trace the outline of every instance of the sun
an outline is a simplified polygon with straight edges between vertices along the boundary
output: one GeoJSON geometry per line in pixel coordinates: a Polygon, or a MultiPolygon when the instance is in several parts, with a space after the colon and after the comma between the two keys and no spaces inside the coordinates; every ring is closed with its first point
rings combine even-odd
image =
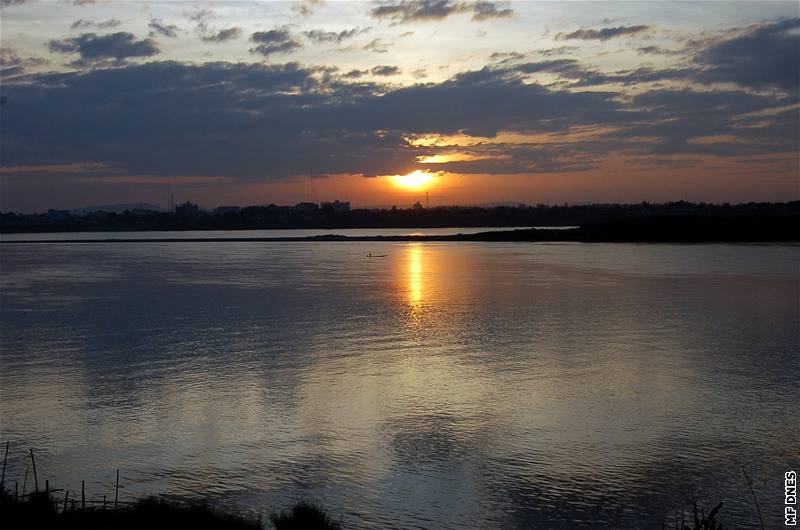
{"type": "Polygon", "coordinates": [[[392,177],[395,184],[400,187],[410,190],[420,190],[431,184],[435,176],[434,174],[427,171],[420,170],[416,170],[405,175],[395,175],[392,177]]]}

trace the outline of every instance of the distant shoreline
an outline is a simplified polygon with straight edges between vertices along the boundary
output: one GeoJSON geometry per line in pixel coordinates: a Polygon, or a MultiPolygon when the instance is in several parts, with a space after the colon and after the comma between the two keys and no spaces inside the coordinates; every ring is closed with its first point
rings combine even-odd
{"type": "Polygon", "coordinates": [[[800,242],[800,224],[794,216],[780,217],[728,218],[656,218],[640,221],[595,224],[566,229],[554,229],[538,228],[507,230],[495,230],[475,233],[438,235],[375,235],[353,236],[334,234],[303,236],[264,237],[132,238],[50,239],[0,240],[0,243],[10,244],[55,243],[211,243],[233,242],[272,243],[297,242],[571,242],[594,243],[731,243],[800,242]]]}
{"type": "MultiPolygon", "coordinates": [[[[330,231],[363,229],[400,235],[397,231],[422,229],[431,234],[440,229],[448,236],[461,228],[466,232],[507,230],[517,228],[542,228],[542,232],[532,235],[519,234],[512,240],[555,240],[546,231],[558,227],[579,227],[583,230],[604,225],[614,225],[615,236],[608,233],[602,237],[640,240],[640,227],[651,229],[658,224],[669,224],[671,232],[692,232],[699,226],[704,229],[715,223],[722,232],[747,230],[750,225],[767,227],[770,234],[773,229],[784,230],[778,225],[792,221],[800,224],[800,201],[776,203],[711,204],[680,202],[662,203],[511,206],[489,208],[457,206],[409,209],[372,210],[365,209],[337,210],[304,203],[294,206],[264,206],[232,207],[225,211],[205,212],[187,205],[173,212],[160,212],[147,210],[127,210],[121,213],[103,211],[79,214],[64,210],[53,210],[38,214],[0,213],[0,234],[98,232],[96,239],[113,239],[116,232],[165,232],[259,230],[323,230],[330,231]]],[[[596,230],[591,234],[558,235],[558,240],[597,240],[596,230]]],[[[307,234],[280,234],[287,241],[307,234]]],[[[730,234],[713,234],[713,238],[731,239],[730,234]]],[[[251,234],[268,238],[279,234],[251,234]]],[[[782,240],[786,235],[768,235],[782,240]]],[[[165,239],[175,237],[171,234],[163,234],[165,239]]],[[[678,235],[681,240],[692,236],[678,235]]],[[[766,236],[753,234],[760,240],[766,236]]],[[[732,238],[742,240],[740,234],[732,238]]]]}

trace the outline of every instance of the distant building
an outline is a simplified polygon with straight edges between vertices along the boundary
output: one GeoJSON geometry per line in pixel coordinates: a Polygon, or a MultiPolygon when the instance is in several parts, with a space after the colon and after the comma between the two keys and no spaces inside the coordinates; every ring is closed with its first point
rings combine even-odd
{"type": "Polygon", "coordinates": [[[417,201],[412,205],[412,209],[415,210],[420,210],[424,209],[423,205],[418,201],[417,201]]]}
{"type": "Polygon", "coordinates": [[[319,210],[319,206],[315,203],[311,202],[300,202],[295,205],[295,210],[300,211],[312,211],[319,210]]]}
{"type": "Polygon", "coordinates": [[[175,214],[179,216],[188,217],[196,216],[199,212],[199,206],[188,201],[186,202],[175,206],[175,214]]]}
{"type": "Polygon", "coordinates": [[[332,202],[322,202],[319,206],[323,209],[330,209],[334,211],[339,212],[349,211],[351,207],[349,201],[343,201],[335,200],[332,202]]]}
{"type": "Polygon", "coordinates": [[[234,214],[240,212],[240,207],[236,206],[219,206],[213,210],[213,215],[220,215],[224,216],[226,214],[230,213],[234,214]]]}

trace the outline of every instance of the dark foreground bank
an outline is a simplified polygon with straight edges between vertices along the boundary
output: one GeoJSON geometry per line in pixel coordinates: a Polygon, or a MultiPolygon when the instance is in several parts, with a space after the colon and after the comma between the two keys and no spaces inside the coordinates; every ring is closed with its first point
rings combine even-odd
{"type": "MultiPolygon", "coordinates": [[[[9,446],[7,442],[0,480],[0,528],[15,529],[96,530],[166,530],[188,528],[195,530],[259,530],[273,528],[277,530],[341,530],[341,523],[324,508],[303,499],[287,510],[269,513],[266,522],[259,511],[237,512],[215,508],[205,503],[187,502],[150,496],[131,502],[120,502],[118,498],[119,484],[119,471],[113,496],[100,500],[87,497],[82,482],[80,492],[51,488],[51,480],[45,480],[43,489],[36,471],[34,452],[30,451],[33,478],[32,491],[27,491],[28,477],[27,468],[21,489],[18,480],[11,489],[6,481],[6,468],[9,446]]],[[[722,530],[725,528],[716,520],[724,504],[719,504],[707,513],[695,501],[692,509],[675,511],[674,526],[675,530],[722,530]]],[[[652,527],[666,529],[667,525],[654,521],[652,527]]],[[[752,484],[745,471],[748,486],[752,484]]],[[[754,502],[758,505],[751,485],[754,502]]],[[[763,528],[760,511],[758,516],[763,528]]]]}
{"type": "Polygon", "coordinates": [[[643,243],[786,242],[800,242],[800,216],[784,215],[780,216],[706,217],[693,216],[671,217],[652,217],[645,219],[598,223],[590,223],[576,228],[564,229],[535,228],[491,231],[468,234],[433,235],[351,236],[333,234],[316,236],[280,237],[256,237],[240,238],[236,237],[170,238],[131,238],[119,239],[103,237],[99,232],[97,238],[85,239],[64,239],[57,236],[44,240],[30,239],[0,240],[3,243],[84,243],[111,242],[129,243],[180,242],[265,242],[364,241],[388,242],[432,241],[534,242],[643,243]]]}
{"type": "MultiPolygon", "coordinates": [[[[5,491],[0,491],[0,527],[12,529],[98,530],[168,530],[186,528],[197,530],[261,530],[269,527],[278,530],[340,530],[341,526],[319,506],[302,500],[287,511],[270,513],[268,524],[263,522],[261,517],[222,511],[204,504],[182,503],[149,497],[123,507],[111,508],[87,508],[74,500],[57,501],[51,494],[40,492],[21,497],[12,495],[5,491]]],[[[676,514],[674,526],[675,530],[725,530],[716,518],[722,507],[721,503],[707,513],[696,505],[690,513],[676,514]]],[[[668,528],[662,523],[662,530],[668,528]]]]}
{"type": "Polygon", "coordinates": [[[338,530],[341,526],[328,515],[324,509],[312,503],[301,501],[287,511],[271,513],[266,524],[260,516],[223,511],[200,503],[182,503],[151,497],[142,499],[134,503],[114,508],[112,503],[101,507],[88,507],[78,499],[70,500],[67,495],[61,500],[56,500],[55,496],[44,492],[34,493],[20,497],[4,491],[0,493],[0,527],[10,529],[101,530],[166,530],[179,529],[208,530],[260,530],[273,527],[277,530],[338,530]]]}

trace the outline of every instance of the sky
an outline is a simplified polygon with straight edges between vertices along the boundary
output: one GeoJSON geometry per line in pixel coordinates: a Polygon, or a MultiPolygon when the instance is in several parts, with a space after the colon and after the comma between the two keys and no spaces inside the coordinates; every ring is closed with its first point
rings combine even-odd
{"type": "Polygon", "coordinates": [[[430,205],[513,203],[658,202],[676,200],[718,202],[785,201],[800,199],[800,8],[798,2],[505,2],[457,0],[301,1],[291,2],[235,1],[0,0],[0,210],[24,212],[140,202],[166,207],[169,188],[177,202],[191,201],[206,207],[347,199],[356,207],[407,206],[428,196],[430,205]]]}

